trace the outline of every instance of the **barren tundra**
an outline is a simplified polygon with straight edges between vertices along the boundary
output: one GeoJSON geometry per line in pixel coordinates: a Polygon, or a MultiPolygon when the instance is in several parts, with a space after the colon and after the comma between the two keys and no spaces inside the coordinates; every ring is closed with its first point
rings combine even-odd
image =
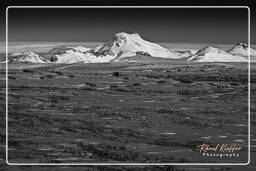
{"type": "MultiPolygon", "coordinates": [[[[246,163],[248,151],[248,72],[247,63],[206,63],[170,62],[112,63],[86,64],[82,63],[70,64],[27,64],[23,63],[9,64],[8,75],[8,151],[9,163],[89,163],[94,162],[121,163],[154,163],[221,162],[246,163]],[[233,144],[242,148],[238,157],[229,157],[223,158],[203,156],[195,147],[204,143],[211,145],[222,144],[233,144]]],[[[5,113],[5,65],[1,63],[1,90],[0,99],[2,117],[5,113]]],[[[252,155],[255,155],[255,105],[251,105],[251,121],[252,155]]],[[[255,64],[251,62],[251,96],[255,96],[256,85],[255,80],[256,71],[255,64]]],[[[2,144],[4,144],[4,138],[5,126],[1,125],[2,144]]],[[[255,98],[251,98],[251,104],[255,104],[255,98]]],[[[1,117],[3,124],[5,119],[1,117]]]]}

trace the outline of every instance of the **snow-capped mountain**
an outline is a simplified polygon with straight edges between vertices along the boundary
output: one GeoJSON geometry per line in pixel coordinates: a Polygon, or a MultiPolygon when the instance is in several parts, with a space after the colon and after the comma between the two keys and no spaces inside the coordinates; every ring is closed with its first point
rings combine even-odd
{"type": "Polygon", "coordinates": [[[149,42],[144,40],[137,34],[118,33],[109,41],[101,45],[94,48],[88,48],[81,46],[74,47],[70,48],[63,48],[51,50],[51,52],[54,52],[56,60],[53,62],[60,63],[74,63],[78,62],[93,63],[107,62],[114,61],[116,62],[121,61],[122,58],[139,56],[143,56],[143,58],[149,57],[168,58],[179,58],[175,53],[168,50],[157,44],[149,42]]]}
{"type": "Polygon", "coordinates": [[[171,52],[163,47],[155,43],[152,43],[148,41],[142,39],[137,33],[129,34],[122,32],[121,33],[115,34],[115,35],[111,40],[104,44],[97,47],[93,48],[90,52],[96,56],[112,56],[115,58],[114,61],[118,61],[123,57],[130,57],[135,56],[139,54],[143,54],[148,55],[152,57],[167,58],[177,58],[179,57],[174,54],[176,53],[171,52]]]}
{"type": "Polygon", "coordinates": [[[246,62],[247,60],[246,58],[239,56],[230,54],[226,52],[225,51],[218,48],[206,46],[207,47],[205,47],[197,52],[191,57],[187,60],[189,61],[196,62],[246,62]]]}
{"type": "Polygon", "coordinates": [[[25,52],[23,53],[16,53],[10,54],[8,58],[10,58],[9,61],[10,62],[18,62],[33,63],[46,63],[50,61],[48,61],[39,55],[33,52],[25,52]]]}
{"type": "Polygon", "coordinates": [[[62,63],[73,63],[82,62],[91,63],[95,61],[94,56],[91,54],[86,52],[91,49],[83,46],[65,47],[67,46],[58,46],[60,47],[56,47],[50,50],[49,51],[47,56],[51,62],[62,63]]]}
{"type": "Polygon", "coordinates": [[[111,56],[106,56],[100,55],[102,56],[96,56],[93,54],[89,52],[91,48],[89,48],[82,46],[74,46],[76,47],[71,47],[67,48],[63,52],[62,51],[64,48],[62,47],[59,51],[58,49],[54,49],[55,52],[54,56],[51,57],[51,61],[53,62],[60,63],[75,63],[79,62],[90,63],[95,63],[108,62],[110,61],[115,57],[111,56]],[[62,52],[63,53],[58,53],[61,52],[62,52]]]}
{"type": "Polygon", "coordinates": [[[96,56],[91,53],[86,52],[82,52],[78,50],[72,49],[65,51],[64,53],[59,55],[55,55],[56,58],[55,62],[58,63],[75,63],[79,62],[90,63],[95,63],[108,62],[110,61],[115,57],[111,56],[96,56]]]}
{"type": "MultiPolygon", "coordinates": [[[[234,55],[243,56],[247,57],[249,54],[248,46],[246,44],[242,43],[239,43],[237,44],[229,50],[227,52],[234,55]]],[[[256,56],[256,50],[251,48],[250,49],[250,56],[256,56]]]]}

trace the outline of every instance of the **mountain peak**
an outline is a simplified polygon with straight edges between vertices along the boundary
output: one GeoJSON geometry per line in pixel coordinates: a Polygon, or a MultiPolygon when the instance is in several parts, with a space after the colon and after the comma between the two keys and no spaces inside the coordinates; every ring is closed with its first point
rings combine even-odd
{"type": "MultiPolygon", "coordinates": [[[[247,44],[243,43],[238,43],[236,44],[232,47],[232,48],[227,51],[229,53],[234,55],[247,56],[249,55],[249,50],[247,44]]],[[[256,53],[254,49],[251,48],[250,51],[252,56],[255,56],[256,53]]]]}
{"type": "Polygon", "coordinates": [[[135,32],[130,34],[125,32],[118,32],[120,33],[116,33],[115,36],[120,37],[140,37],[140,35],[139,34],[135,32]]]}
{"type": "Polygon", "coordinates": [[[150,56],[154,57],[171,58],[177,58],[177,56],[173,53],[161,46],[155,43],[152,43],[141,38],[139,34],[137,33],[133,33],[129,34],[124,32],[120,32],[120,33],[115,34],[113,38],[110,41],[91,50],[92,53],[98,56],[104,56],[108,55],[112,56],[116,59],[118,58],[135,56],[138,54],[136,53],[143,54],[147,54],[150,56]]]}
{"type": "Polygon", "coordinates": [[[243,50],[247,50],[248,47],[247,44],[243,43],[237,43],[235,46],[235,47],[245,49],[243,50]]]}
{"type": "Polygon", "coordinates": [[[205,47],[201,49],[197,52],[196,53],[195,55],[203,55],[207,53],[222,53],[223,51],[221,49],[210,46],[205,46],[205,47]]]}
{"type": "Polygon", "coordinates": [[[23,53],[19,53],[11,54],[10,57],[11,59],[8,61],[13,62],[19,62],[34,63],[44,63],[49,62],[41,56],[33,52],[25,52],[23,53]]]}
{"type": "Polygon", "coordinates": [[[200,50],[194,55],[188,59],[188,61],[199,62],[245,62],[248,60],[240,56],[236,56],[228,53],[221,49],[209,46],[206,46],[200,50]]]}
{"type": "Polygon", "coordinates": [[[111,41],[113,41],[121,43],[124,42],[122,43],[127,43],[127,41],[132,41],[130,40],[135,41],[141,41],[143,40],[138,33],[131,33],[131,34],[123,32],[122,32],[115,34],[115,35],[111,41]]]}

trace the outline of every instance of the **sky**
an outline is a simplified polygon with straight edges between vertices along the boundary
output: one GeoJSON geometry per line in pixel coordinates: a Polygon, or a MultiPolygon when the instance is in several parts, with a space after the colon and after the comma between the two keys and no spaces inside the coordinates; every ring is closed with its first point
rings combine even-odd
{"type": "MultiPolygon", "coordinates": [[[[140,34],[142,38],[154,42],[173,42],[231,44],[239,42],[247,42],[248,36],[248,12],[246,8],[214,8],[202,9],[194,8],[190,9],[186,8],[164,8],[160,9],[154,8],[107,8],[85,8],[73,9],[67,8],[63,9],[43,8],[38,9],[30,8],[10,8],[8,11],[8,33],[9,41],[35,41],[58,42],[102,42],[107,41],[112,38],[115,33],[122,32],[132,33],[136,32],[140,34]]],[[[5,36],[1,35],[1,41],[4,41],[5,36]]]]}

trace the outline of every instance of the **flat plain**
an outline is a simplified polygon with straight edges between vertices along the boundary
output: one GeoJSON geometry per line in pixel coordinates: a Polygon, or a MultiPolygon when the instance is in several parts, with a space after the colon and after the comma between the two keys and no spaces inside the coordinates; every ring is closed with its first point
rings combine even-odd
{"type": "MultiPolygon", "coordinates": [[[[164,163],[223,162],[246,163],[248,151],[248,70],[247,63],[204,63],[170,62],[115,63],[87,64],[82,63],[72,64],[9,64],[8,78],[8,159],[10,163],[141,163],[164,163]],[[204,143],[211,144],[234,144],[242,147],[239,158],[228,158],[204,157],[195,147],[204,143]]],[[[5,115],[5,66],[1,63],[1,90],[0,94],[1,116],[5,115]]],[[[255,106],[251,104],[251,127],[252,151],[255,151],[255,106]]],[[[251,96],[255,97],[256,89],[256,65],[251,63],[251,96]]],[[[5,125],[1,124],[1,144],[5,144],[5,125]]],[[[255,105],[255,98],[251,98],[251,103],[255,105]]],[[[5,117],[1,117],[1,123],[5,122],[5,117]]],[[[1,155],[2,161],[5,155],[1,155]]],[[[3,151],[5,146],[1,145],[3,151]]]]}

